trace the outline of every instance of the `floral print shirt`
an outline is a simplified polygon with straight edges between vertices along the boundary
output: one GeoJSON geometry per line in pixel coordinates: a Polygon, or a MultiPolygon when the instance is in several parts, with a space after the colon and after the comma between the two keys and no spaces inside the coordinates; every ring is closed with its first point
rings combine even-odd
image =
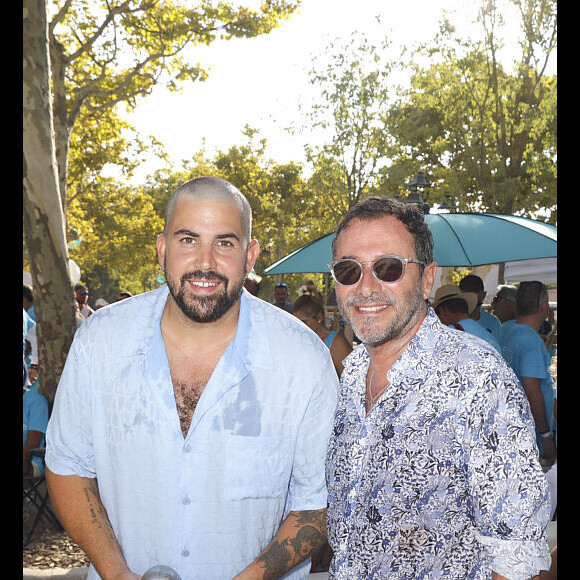
{"type": "Polygon", "coordinates": [[[442,325],[431,308],[413,340],[387,374],[389,385],[368,415],[365,410],[366,376],[370,359],[363,344],[346,357],[336,418],[329,446],[326,471],[329,496],[327,519],[329,542],[335,554],[330,569],[330,579],[387,579],[391,580],[452,579],[490,580],[494,571],[512,580],[524,580],[550,567],[550,558],[545,534],[550,512],[548,485],[539,463],[532,416],[522,385],[497,350],[475,336],[442,325]]]}

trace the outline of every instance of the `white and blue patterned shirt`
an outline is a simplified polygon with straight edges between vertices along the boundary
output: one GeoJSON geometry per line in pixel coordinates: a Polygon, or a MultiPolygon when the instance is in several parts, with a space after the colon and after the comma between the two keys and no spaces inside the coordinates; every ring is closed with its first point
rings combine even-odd
{"type": "Polygon", "coordinates": [[[334,555],[329,578],[344,580],[386,579],[390,580],[491,579],[492,570],[513,580],[524,580],[549,567],[550,558],[544,532],[550,515],[548,486],[539,462],[530,407],[518,379],[497,351],[472,335],[443,326],[431,308],[414,338],[387,374],[389,385],[369,414],[365,410],[366,376],[370,358],[363,344],[346,357],[336,418],[327,458],[327,484],[329,489],[328,536],[334,555]]]}
{"type": "MultiPolygon", "coordinates": [[[[324,462],[337,399],[338,381],[328,349],[309,328],[292,315],[243,291],[236,334],[219,361],[198,402],[186,438],[182,433],[160,322],[168,294],[165,287],[118,302],[95,312],[77,331],[58,388],[47,434],[46,464],[55,474],[97,478],[100,496],[128,565],[138,575],[157,563],[174,568],[184,580],[230,580],[255,559],[268,544],[289,512],[324,509],[327,501],[324,462]]],[[[309,576],[310,563],[307,559],[285,575],[285,579],[301,580],[309,576]]],[[[91,565],[88,580],[99,578],[91,565]]]]}

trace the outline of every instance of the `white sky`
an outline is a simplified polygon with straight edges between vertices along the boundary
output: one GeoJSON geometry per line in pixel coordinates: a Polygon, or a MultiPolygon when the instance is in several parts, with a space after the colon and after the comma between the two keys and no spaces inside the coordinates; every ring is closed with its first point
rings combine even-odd
{"type": "MultiPolygon", "coordinates": [[[[247,123],[260,130],[260,135],[268,140],[268,156],[280,163],[303,160],[303,145],[317,138],[306,130],[299,136],[291,136],[282,129],[292,123],[300,124],[299,102],[307,103],[310,87],[308,72],[312,65],[312,56],[322,53],[330,41],[340,37],[347,40],[353,30],[364,31],[374,40],[385,35],[391,40],[395,57],[402,45],[411,46],[417,42],[429,40],[436,34],[442,11],[447,10],[452,21],[458,24],[463,35],[468,36],[479,0],[302,0],[301,10],[268,35],[251,39],[234,39],[195,49],[194,58],[204,66],[211,66],[208,81],[188,84],[180,93],[170,93],[161,84],[126,118],[142,135],[152,135],[162,142],[177,169],[182,159],[190,158],[205,145],[210,157],[216,149],[226,149],[243,142],[242,129],[247,123]],[[381,16],[381,25],[377,25],[376,14],[381,16]]],[[[160,167],[158,163],[144,160],[135,178],[136,183],[142,182],[144,177],[160,167]]],[[[239,0],[241,4],[252,5],[248,0],[239,0]]]]}

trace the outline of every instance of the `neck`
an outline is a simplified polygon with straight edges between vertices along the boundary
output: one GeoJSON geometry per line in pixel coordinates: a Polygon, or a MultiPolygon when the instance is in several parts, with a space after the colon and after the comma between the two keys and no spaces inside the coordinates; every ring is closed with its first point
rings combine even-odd
{"type": "Polygon", "coordinates": [[[459,323],[463,320],[470,318],[469,314],[458,312],[460,313],[452,313],[449,318],[450,318],[450,324],[459,323]]]}
{"type": "Polygon", "coordinates": [[[318,336],[323,340],[327,338],[330,333],[330,329],[328,329],[325,325],[321,323],[316,327],[315,331],[318,336]]]}
{"type": "Polygon", "coordinates": [[[426,315],[425,311],[406,332],[382,344],[376,345],[364,344],[370,356],[375,371],[375,375],[385,376],[392,366],[400,357],[415,336],[426,315]]]}
{"type": "Polygon", "coordinates": [[[541,326],[542,318],[535,314],[530,315],[518,316],[516,318],[516,323],[521,324],[525,324],[531,327],[538,332],[541,326]]]}
{"type": "Polygon", "coordinates": [[[515,319],[515,316],[503,315],[496,314],[496,315],[502,324],[505,322],[507,322],[509,320],[515,319]]]}

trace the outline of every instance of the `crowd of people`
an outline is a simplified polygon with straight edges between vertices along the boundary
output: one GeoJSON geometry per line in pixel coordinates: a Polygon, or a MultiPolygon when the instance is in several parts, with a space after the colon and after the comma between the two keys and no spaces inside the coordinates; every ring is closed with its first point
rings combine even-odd
{"type": "MultiPolygon", "coordinates": [[[[333,243],[331,269],[340,316],[358,338],[354,348],[342,333],[326,326],[324,299],[310,280],[291,301],[286,282],[276,282],[270,301],[260,298],[261,278],[252,270],[261,249],[251,234],[252,214],[245,196],[225,180],[207,177],[186,182],[173,193],[166,209],[164,232],[157,238],[157,256],[167,282],[160,288],[91,312],[86,284],[74,288],[82,320],[76,333],[59,384],[50,420],[25,419],[25,450],[46,440],[46,478],[53,505],[63,525],[92,561],[88,578],[137,579],[156,563],[172,567],[185,579],[307,578],[310,571],[328,568],[331,580],[435,578],[489,580],[548,578],[551,562],[545,530],[555,510],[546,469],[555,478],[555,411],[549,342],[540,332],[548,315],[548,292],[540,281],[500,287],[491,305],[495,315],[485,311],[482,279],[470,274],[457,286],[441,285],[430,304],[437,266],[433,261],[433,238],[422,214],[410,205],[385,197],[369,197],[350,208],[337,228],[333,243]]],[[[25,398],[32,391],[24,361],[25,398]]]]}

